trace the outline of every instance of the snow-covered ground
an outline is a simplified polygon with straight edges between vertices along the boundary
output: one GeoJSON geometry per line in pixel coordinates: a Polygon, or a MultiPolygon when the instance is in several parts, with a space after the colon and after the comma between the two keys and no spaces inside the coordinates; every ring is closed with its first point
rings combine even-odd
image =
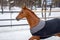
{"type": "MultiPolygon", "coordinates": [[[[18,26],[6,27],[0,27],[0,40],[27,40],[32,36],[29,29],[29,25],[24,25],[26,26],[18,26]]],[[[5,14],[0,13],[0,19],[7,19],[11,19],[10,16],[11,17],[11,15],[10,15],[11,13],[4,13],[5,14]]],[[[28,24],[27,20],[23,20],[17,21],[16,20],[12,21],[13,26],[15,24],[28,24]]],[[[47,12],[47,17],[58,17],[60,18],[60,12],[51,12],[52,13],[51,16],[48,16],[49,12],[47,12]]],[[[0,25],[11,25],[11,21],[0,21],[0,25]]],[[[46,40],[60,40],[60,38],[56,36],[53,36],[47,39],[43,39],[46,40]]],[[[12,10],[11,9],[10,11],[16,11],[20,11],[21,9],[17,7],[13,7],[12,10]]],[[[12,13],[12,15],[12,19],[15,19],[16,19],[16,16],[20,13],[12,13]]],[[[41,15],[41,11],[39,12],[35,12],[38,17],[42,18],[41,15]]],[[[60,8],[52,8],[52,10],[56,10],[54,11],[58,10],[59,11],[60,9],[60,8]]],[[[3,11],[9,11],[8,8],[9,7],[3,9],[6,9],[3,11]]],[[[41,10],[41,8],[36,8],[39,10],[41,10]]],[[[1,8],[0,10],[1,12],[1,8]]],[[[49,18],[49,19],[50,19],[51,18],[49,18]]]]}
{"type": "MultiPolygon", "coordinates": [[[[30,31],[28,30],[19,30],[21,31],[17,31],[5,32],[0,33],[0,40],[28,40],[31,36],[30,31]]],[[[60,38],[56,36],[57,37],[53,36],[52,37],[45,39],[42,40],[60,40],[60,38]]]]}

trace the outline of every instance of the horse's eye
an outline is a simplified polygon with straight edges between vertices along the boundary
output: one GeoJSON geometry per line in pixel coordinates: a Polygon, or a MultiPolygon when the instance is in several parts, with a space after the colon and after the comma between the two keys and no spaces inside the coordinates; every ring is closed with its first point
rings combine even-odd
{"type": "Polygon", "coordinates": [[[23,12],[22,11],[22,13],[23,13],[23,12]]]}
{"type": "Polygon", "coordinates": [[[20,12],[23,13],[23,12],[24,11],[20,12]]]}

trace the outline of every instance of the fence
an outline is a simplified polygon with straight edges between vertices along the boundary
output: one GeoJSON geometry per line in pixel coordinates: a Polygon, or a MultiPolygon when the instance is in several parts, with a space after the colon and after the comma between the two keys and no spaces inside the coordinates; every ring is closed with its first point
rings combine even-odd
{"type": "MultiPolygon", "coordinates": [[[[11,14],[9,19],[6,18],[2,19],[0,17],[0,22],[9,21],[10,21],[11,25],[0,25],[0,27],[5,27],[16,26],[24,26],[29,24],[13,24],[12,26],[12,21],[16,21],[15,17],[16,17],[15,15],[14,19],[12,14],[17,14],[19,12],[17,11],[12,11],[12,13],[11,13],[7,11],[3,13],[6,14],[11,14]],[[11,16],[12,16],[12,17],[11,18],[11,16]]],[[[36,12],[40,12],[40,13],[36,14],[37,15],[39,16],[39,14],[41,19],[45,19],[45,17],[41,17],[41,11],[34,11],[36,12]]],[[[60,18],[58,17],[46,17],[47,19],[52,18],[60,18]]],[[[27,20],[25,18],[21,20],[27,20]]],[[[54,12],[53,10],[52,12],[54,12]]],[[[3,15],[2,13],[1,15],[3,15]]],[[[48,12],[49,12],[49,11],[48,10],[48,12]]],[[[4,15],[4,17],[5,17],[5,16],[4,15]]]]}

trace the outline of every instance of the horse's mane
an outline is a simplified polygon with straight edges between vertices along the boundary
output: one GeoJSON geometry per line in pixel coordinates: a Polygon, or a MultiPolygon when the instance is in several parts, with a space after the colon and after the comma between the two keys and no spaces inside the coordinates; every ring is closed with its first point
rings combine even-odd
{"type": "Polygon", "coordinates": [[[31,12],[31,13],[37,17],[35,13],[31,10],[27,8],[26,7],[27,10],[31,12]]]}

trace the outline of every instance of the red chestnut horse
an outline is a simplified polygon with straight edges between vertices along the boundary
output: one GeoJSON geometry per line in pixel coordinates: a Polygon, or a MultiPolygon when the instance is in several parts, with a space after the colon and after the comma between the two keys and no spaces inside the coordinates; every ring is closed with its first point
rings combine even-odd
{"type": "MultiPolygon", "coordinates": [[[[50,20],[50,22],[53,21],[51,24],[51,25],[49,25],[50,27],[47,28],[47,26],[45,26],[46,23],[45,23],[46,22],[40,19],[40,18],[35,15],[35,13],[26,7],[26,6],[22,7],[22,9],[18,16],[16,17],[16,20],[19,20],[25,17],[25,16],[30,26],[30,29],[32,34],[32,37],[29,40],[40,40],[41,38],[49,37],[55,35],[55,36],[60,36],[60,33],[59,32],[49,32],[55,30],[56,31],[55,28],[54,29],[51,27],[52,23],[55,23],[54,20],[56,20],[56,19],[50,20]],[[40,30],[40,31],[37,31],[40,30]],[[45,30],[47,30],[45,31],[45,30]],[[46,32],[46,31],[48,31],[46,32]],[[51,34],[51,33],[53,33],[51,34]],[[50,28],[51,28],[51,29],[50,28]],[[49,30],[50,29],[50,30],[49,30]]],[[[49,21],[47,25],[49,24],[49,21]]]]}

